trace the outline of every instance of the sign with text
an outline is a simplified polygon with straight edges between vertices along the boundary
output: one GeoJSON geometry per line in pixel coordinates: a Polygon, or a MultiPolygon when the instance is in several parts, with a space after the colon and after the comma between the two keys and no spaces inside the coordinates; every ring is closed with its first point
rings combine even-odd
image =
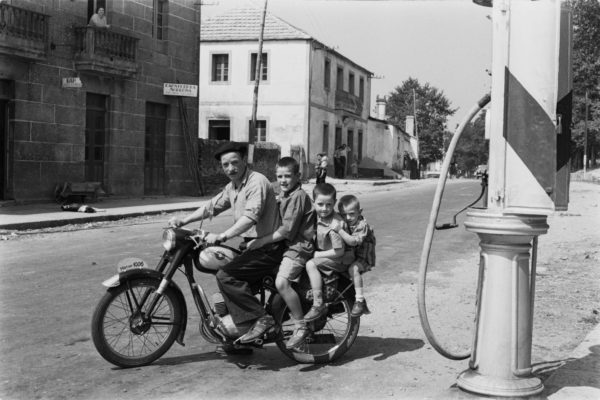
{"type": "Polygon", "coordinates": [[[178,96],[193,97],[197,97],[198,89],[197,85],[182,84],[174,83],[164,83],[163,91],[163,95],[170,96],[178,96]]]}
{"type": "Polygon", "coordinates": [[[62,78],[62,87],[65,88],[81,88],[82,86],[82,82],[80,78],[78,77],[68,77],[66,78],[62,78]]]}

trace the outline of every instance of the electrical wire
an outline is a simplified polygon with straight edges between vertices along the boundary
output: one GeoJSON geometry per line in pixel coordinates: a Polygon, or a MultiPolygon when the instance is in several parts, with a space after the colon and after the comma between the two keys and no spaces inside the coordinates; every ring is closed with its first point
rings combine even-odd
{"type": "Polygon", "coordinates": [[[425,295],[427,268],[436,224],[448,172],[453,155],[458,141],[464,129],[471,120],[484,106],[488,104],[491,98],[490,94],[486,94],[476,105],[472,107],[455,132],[450,143],[443,162],[426,231],[419,267],[418,292],[418,307],[421,324],[427,339],[434,349],[440,353],[444,357],[454,360],[462,360],[467,358],[471,355],[470,351],[467,353],[456,354],[444,349],[436,339],[428,320],[425,295]]]}

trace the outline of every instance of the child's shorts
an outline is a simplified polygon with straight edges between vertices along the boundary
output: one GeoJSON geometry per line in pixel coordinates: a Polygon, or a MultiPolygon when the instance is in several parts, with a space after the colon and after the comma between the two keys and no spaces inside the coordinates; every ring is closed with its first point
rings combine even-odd
{"type": "Polygon", "coordinates": [[[305,263],[299,260],[292,259],[284,256],[278,270],[277,276],[282,277],[290,281],[294,282],[298,282],[300,278],[301,273],[305,270],[305,263]]]}
{"type": "Polygon", "coordinates": [[[328,276],[335,272],[342,273],[347,271],[348,267],[347,265],[342,264],[341,259],[335,260],[330,259],[326,258],[313,258],[312,260],[318,268],[320,272],[328,276]]]}

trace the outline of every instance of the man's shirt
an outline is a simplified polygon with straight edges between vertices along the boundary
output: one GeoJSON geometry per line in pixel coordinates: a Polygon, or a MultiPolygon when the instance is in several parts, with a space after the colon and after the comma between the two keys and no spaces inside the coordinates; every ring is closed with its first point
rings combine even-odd
{"type": "Polygon", "coordinates": [[[264,236],[275,232],[280,225],[279,209],[273,188],[267,178],[263,175],[247,168],[241,183],[236,189],[233,182],[229,182],[221,192],[210,200],[213,206],[213,214],[217,215],[226,210],[232,208],[235,223],[244,215],[257,223],[246,231],[241,236],[245,238],[255,238],[264,236]]]}

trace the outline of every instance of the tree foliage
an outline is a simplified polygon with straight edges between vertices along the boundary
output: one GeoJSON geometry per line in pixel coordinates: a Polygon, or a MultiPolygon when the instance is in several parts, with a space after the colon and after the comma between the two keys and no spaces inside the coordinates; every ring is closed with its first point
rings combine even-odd
{"type": "Polygon", "coordinates": [[[454,162],[456,162],[457,168],[464,173],[471,175],[478,165],[487,164],[489,155],[489,144],[485,137],[485,112],[481,112],[477,118],[466,126],[456,147],[454,155],[454,162]]]}
{"type": "Polygon", "coordinates": [[[441,159],[443,155],[445,126],[446,126],[447,118],[455,113],[456,109],[451,108],[451,104],[442,91],[426,83],[421,85],[417,79],[410,77],[388,95],[386,112],[390,117],[391,122],[400,126],[404,126],[406,117],[414,115],[416,109],[416,126],[419,139],[419,160],[421,165],[441,159]]]}
{"type": "Polygon", "coordinates": [[[600,152],[600,2],[596,0],[571,0],[573,15],[573,127],[572,132],[574,163],[574,167],[581,167],[584,144],[585,120],[585,94],[588,93],[588,159],[597,160],[600,152]]]}

